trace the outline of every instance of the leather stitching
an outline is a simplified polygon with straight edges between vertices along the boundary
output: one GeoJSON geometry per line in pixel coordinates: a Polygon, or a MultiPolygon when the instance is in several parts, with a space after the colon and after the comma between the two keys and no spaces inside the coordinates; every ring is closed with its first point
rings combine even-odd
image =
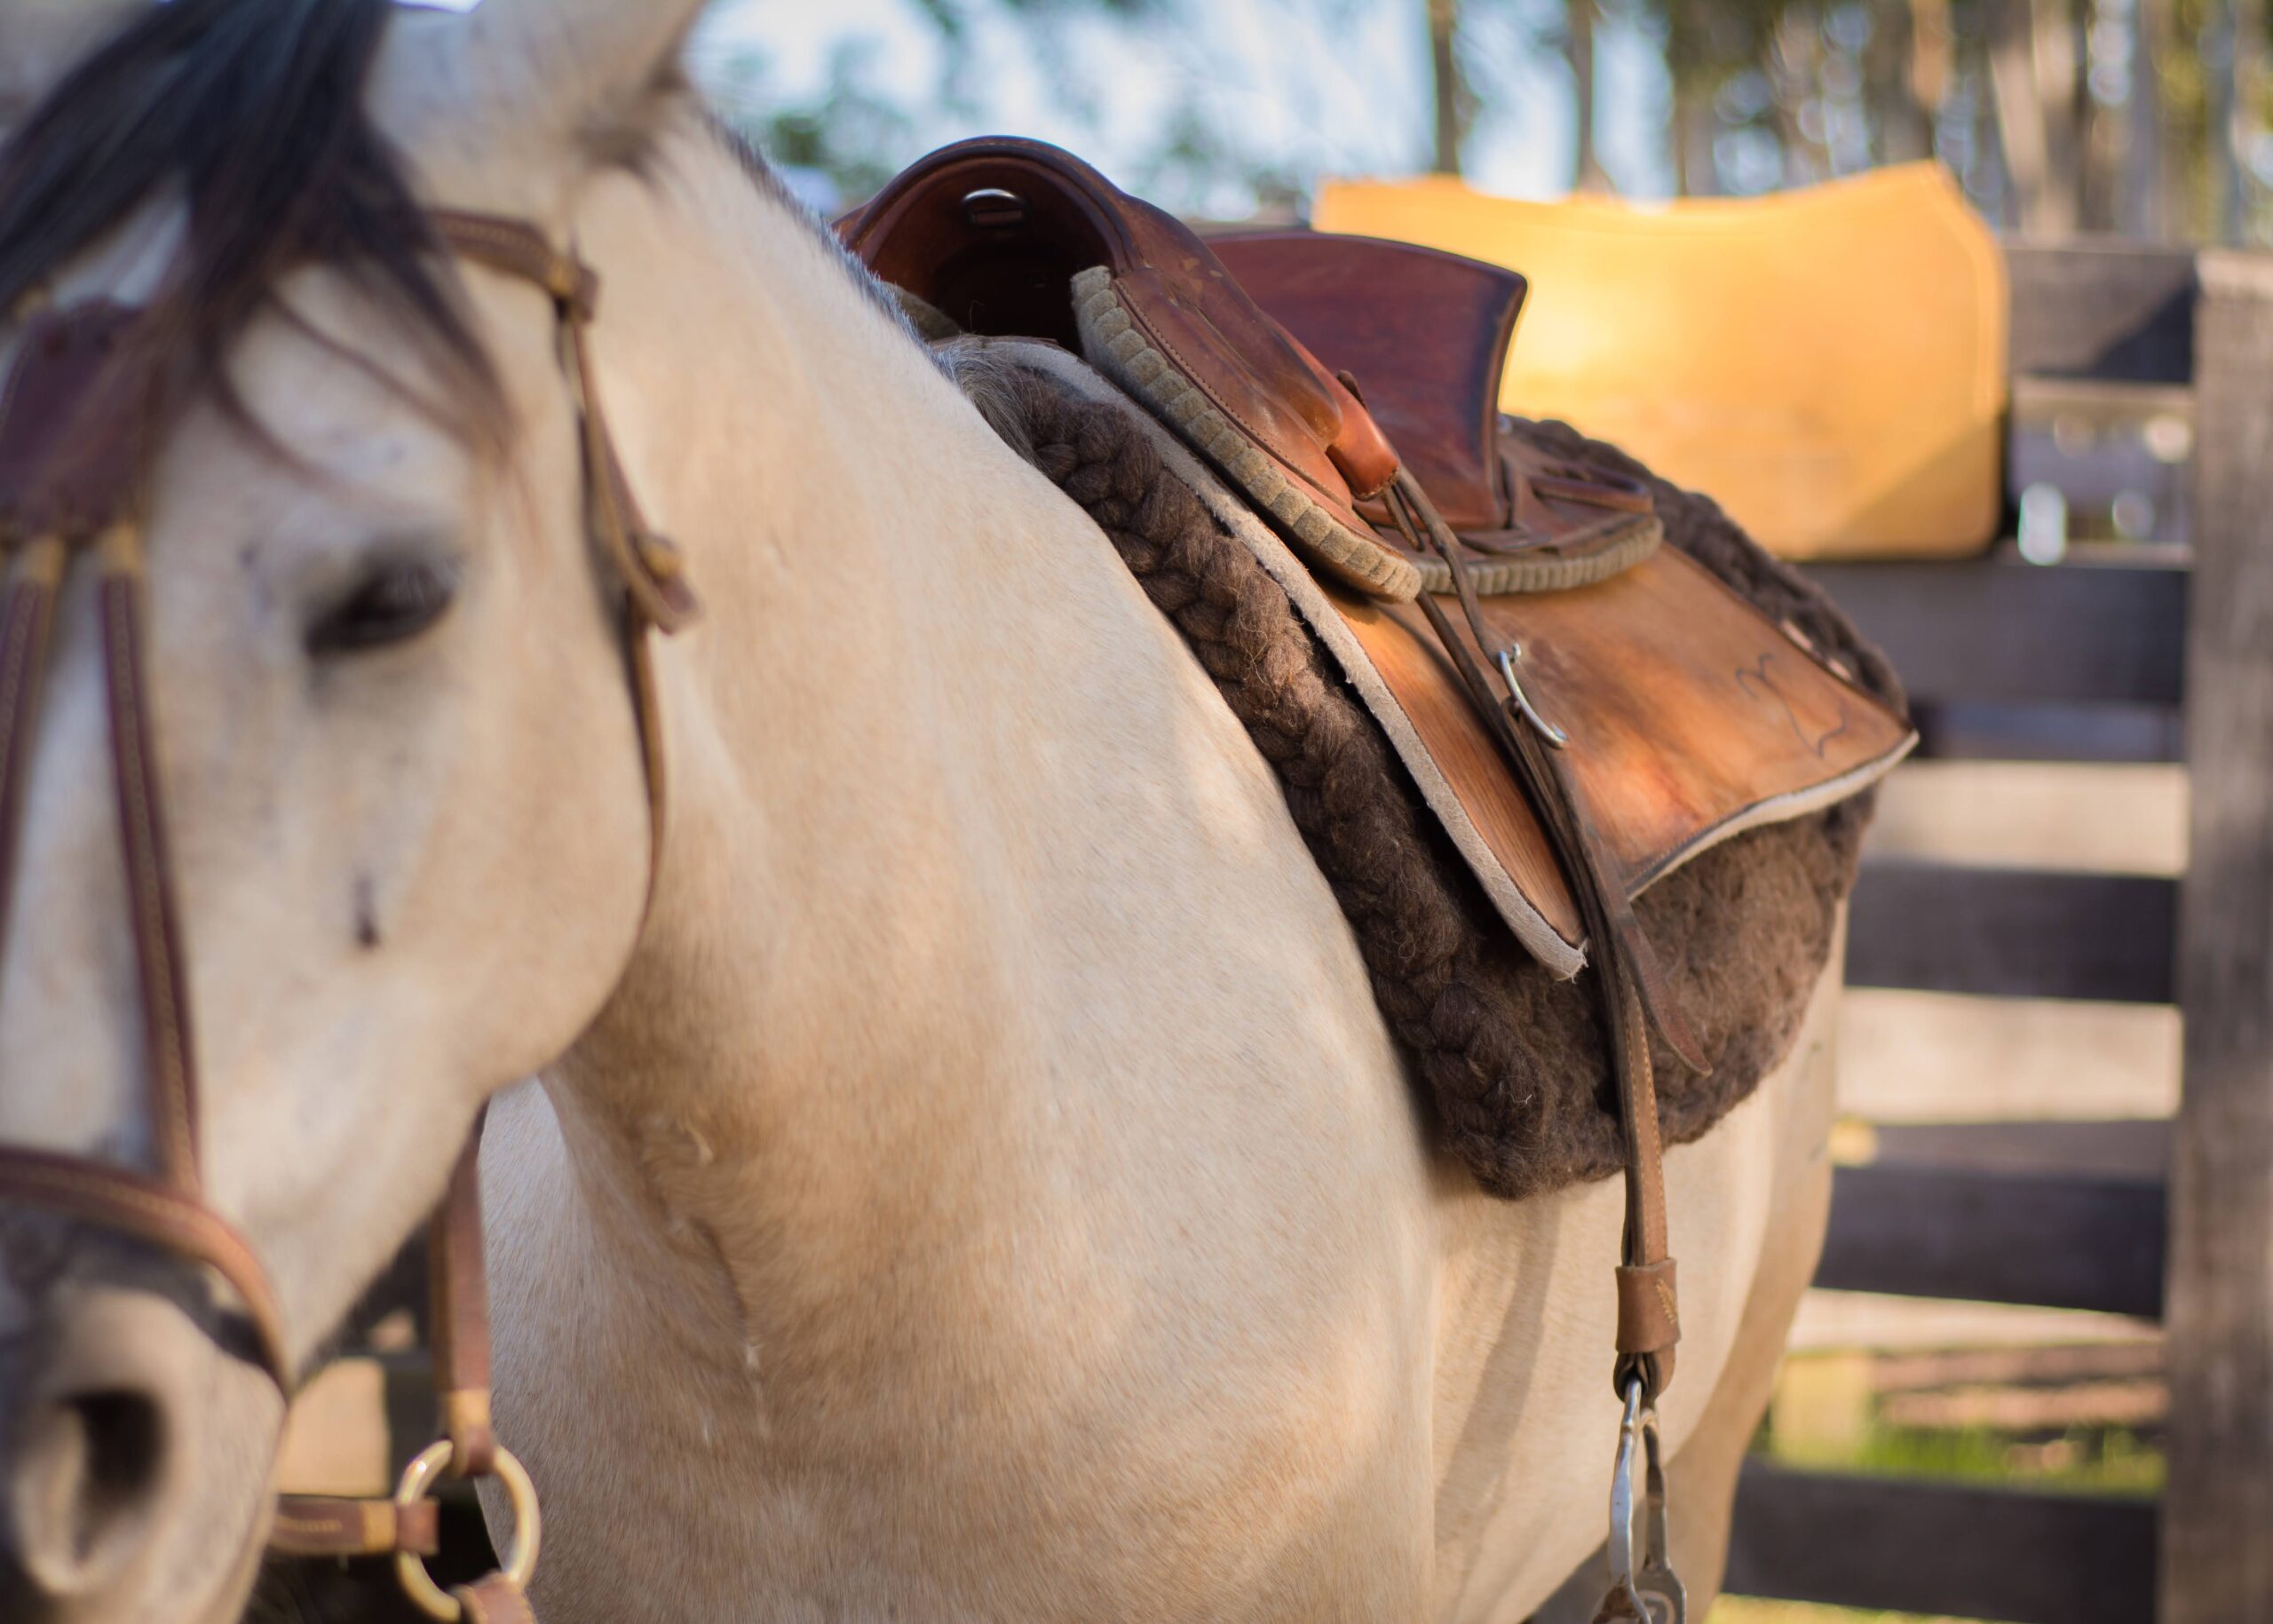
{"type": "Polygon", "coordinates": [[[144,955],[144,994],[149,1011],[146,1026],[152,1046],[152,1098],[160,1118],[162,1166],[189,1190],[197,1186],[194,1124],[189,1119],[191,1089],[183,1021],[167,924],[166,880],[151,796],[149,737],[141,701],[131,576],[114,574],[104,582],[103,604],[121,818],[126,844],[138,943],[144,955]]]}

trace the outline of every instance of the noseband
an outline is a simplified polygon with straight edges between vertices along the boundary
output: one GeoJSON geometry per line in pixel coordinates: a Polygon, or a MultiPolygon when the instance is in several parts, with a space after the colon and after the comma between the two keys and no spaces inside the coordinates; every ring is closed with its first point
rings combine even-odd
{"type": "MultiPolygon", "coordinates": [[[[75,561],[94,555],[115,802],[139,984],[152,1166],[147,1171],[84,1156],[0,1145],[0,1201],[124,1235],[219,1275],[249,1332],[249,1351],[289,1398],[296,1374],[281,1310],[257,1253],[205,1200],[199,1144],[195,1050],[174,879],[168,852],[147,677],[143,498],[154,441],[162,360],[141,312],[104,300],[36,314],[0,392],[0,558],[8,567],[0,608],[0,951],[18,875],[23,808],[56,599],[75,561]]],[[[524,1589],[536,1555],[540,1523],[527,1475],[497,1441],[490,1421],[488,1324],[477,1167],[479,1119],[430,1230],[440,1438],[413,1462],[392,1501],[281,1497],[271,1549],[289,1556],[393,1555],[410,1597],[438,1620],[503,1624],[531,1620],[524,1589]],[[502,1478],[517,1513],[504,1571],[445,1594],[420,1561],[435,1551],[440,1525],[426,1486],[440,1476],[502,1478]]],[[[581,420],[588,527],[623,590],[625,645],[650,810],[650,904],[662,829],[664,777],[649,631],[677,632],[698,613],[676,548],[645,524],[599,408],[587,338],[598,296],[595,273],[527,221],[440,210],[429,217],[440,241],[463,258],[543,289],[555,307],[564,374],[581,420]]]]}

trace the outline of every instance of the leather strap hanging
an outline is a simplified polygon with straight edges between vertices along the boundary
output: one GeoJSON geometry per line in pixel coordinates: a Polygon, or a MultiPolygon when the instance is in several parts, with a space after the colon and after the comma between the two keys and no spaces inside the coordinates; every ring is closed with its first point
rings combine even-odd
{"type": "Polygon", "coordinates": [[[1528,791],[1581,907],[1601,994],[1606,1045],[1618,1089],[1625,1153],[1626,1214],[1621,1262],[1616,1272],[1618,1314],[1612,1385],[1621,1398],[1638,1381],[1644,1406],[1652,1406],[1671,1379],[1679,1327],[1675,1264],[1669,1253],[1660,1128],[1649,1039],[1652,1025],[1685,1064],[1700,1073],[1710,1069],[1664,983],[1663,973],[1562,767],[1563,735],[1532,708],[1517,676],[1521,649],[1496,649],[1470,583],[1462,543],[1440,519],[1416,482],[1404,476],[1390,493],[1391,510],[1411,544],[1443,558],[1472,640],[1463,638],[1433,593],[1419,600],[1455,670],[1528,791]],[[1503,690],[1496,694],[1477,651],[1497,665],[1503,690]]]}
{"type": "Polygon", "coordinates": [[[1473,641],[1465,639],[1432,592],[1418,598],[1453,669],[1524,784],[1580,903],[1600,992],[1606,1046],[1619,1093],[1624,1156],[1625,1220],[1616,1287],[1613,1387],[1625,1407],[1612,1504],[1612,1549],[1615,1556],[1622,1531],[1628,1559],[1622,1568],[1616,1562],[1595,1624],[1683,1624],[1686,1596],[1665,1553],[1666,1496],[1658,1456],[1656,1404],[1672,1378],[1680,1332],[1675,1262],[1669,1253],[1661,1134],[1650,1041],[1652,1026],[1685,1065],[1702,1073],[1709,1069],[1663,980],[1662,971],[1561,763],[1566,736],[1532,706],[1520,678],[1521,647],[1495,648],[1470,581],[1461,543],[1411,476],[1402,476],[1388,495],[1390,509],[1410,546],[1441,557],[1473,641]],[[1632,1485],[1639,1448],[1646,1448],[1651,1556],[1638,1570],[1632,1560],[1632,1485]],[[1496,667],[1502,687],[1495,693],[1485,661],[1496,667]]]}

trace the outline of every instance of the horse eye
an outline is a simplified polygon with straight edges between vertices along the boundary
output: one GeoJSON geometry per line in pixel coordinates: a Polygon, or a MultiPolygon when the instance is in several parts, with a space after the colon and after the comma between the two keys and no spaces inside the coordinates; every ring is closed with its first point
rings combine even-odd
{"type": "Polygon", "coordinates": [[[408,641],[438,622],[451,603],[458,580],[454,566],[433,559],[397,559],[381,565],[366,576],[348,595],[321,614],[308,628],[305,646],[313,655],[352,653],[408,641]]]}

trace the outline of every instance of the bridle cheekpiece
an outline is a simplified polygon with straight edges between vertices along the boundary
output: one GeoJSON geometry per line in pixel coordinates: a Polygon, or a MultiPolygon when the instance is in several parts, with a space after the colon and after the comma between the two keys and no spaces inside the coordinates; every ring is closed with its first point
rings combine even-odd
{"type": "MultiPolygon", "coordinates": [[[[289,1398],[297,1374],[281,1311],[255,1249],[205,1201],[199,1145],[196,1051],[147,677],[145,503],[167,364],[146,313],[104,299],[30,313],[0,400],[0,953],[20,874],[22,817],[57,600],[72,568],[90,554],[95,561],[115,804],[139,993],[151,1166],[147,1170],[78,1154],[0,1145],[0,1203],[125,1236],[219,1275],[249,1330],[251,1354],[289,1398]]],[[[394,1555],[409,1597],[437,1620],[528,1624],[527,1585],[541,1532],[535,1490],[520,1464],[497,1442],[490,1413],[489,1336],[478,1184],[479,1120],[430,1230],[440,1438],[414,1461],[391,1501],[281,1496],[270,1548],[279,1555],[394,1555]],[[517,1523],[501,1572],[446,1593],[428,1576],[422,1558],[437,1551],[440,1522],[427,1487],[439,1477],[498,1477],[506,1486],[517,1523]]],[[[462,257],[543,289],[554,306],[567,384],[581,421],[588,527],[624,590],[624,635],[650,810],[652,903],[664,812],[661,735],[648,631],[677,632],[700,613],[677,548],[645,523],[599,407],[588,342],[599,289],[591,269],[527,221],[439,210],[428,217],[440,241],[462,257]]]]}

